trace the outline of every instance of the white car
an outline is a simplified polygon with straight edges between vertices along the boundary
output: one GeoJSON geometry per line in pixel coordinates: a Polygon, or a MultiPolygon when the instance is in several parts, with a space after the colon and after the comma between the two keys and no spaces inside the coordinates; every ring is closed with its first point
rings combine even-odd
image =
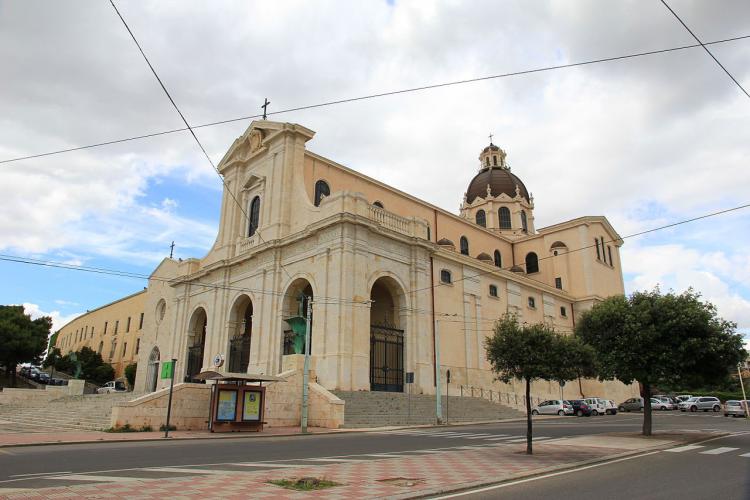
{"type": "Polygon", "coordinates": [[[97,393],[100,394],[115,393],[124,392],[128,391],[125,385],[122,381],[110,381],[103,386],[97,389],[97,393]]]}
{"type": "Polygon", "coordinates": [[[618,409],[616,404],[615,401],[611,400],[605,400],[606,404],[605,414],[615,415],[617,413],[618,409]]]}
{"type": "Polygon", "coordinates": [[[596,397],[583,398],[583,401],[591,408],[593,416],[602,415],[609,413],[612,413],[607,411],[610,408],[607,400],[596,397]]]}
{"type": "Polygon", "coordinates": [[[562,416],[567,414],[569,415],[573,414],[573,407],[567,401],[555,400],[547,400],[540,403],[532,409],[532,415],[558,415],[562,416]]]}

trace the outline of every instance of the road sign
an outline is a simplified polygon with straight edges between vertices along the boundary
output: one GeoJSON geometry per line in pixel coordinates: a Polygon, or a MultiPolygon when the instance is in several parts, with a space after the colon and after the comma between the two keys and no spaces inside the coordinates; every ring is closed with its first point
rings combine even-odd
{"type": "Polygon", "coordinates": [[[161,372],[160,379],[168,379],[172,378],[173,373],[174,369],[174,361],[164,361],[161,365],[161,372]]]}

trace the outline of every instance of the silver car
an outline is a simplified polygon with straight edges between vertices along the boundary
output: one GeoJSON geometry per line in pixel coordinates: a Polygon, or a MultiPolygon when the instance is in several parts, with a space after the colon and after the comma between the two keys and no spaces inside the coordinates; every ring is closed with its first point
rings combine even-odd
{"type": "Polygon", "coordinates": [[[692,397],[685,401],[679,404],[680,411],[688,411],[695,412],[699,410],[706,412],[710,410],[718,413],[721,409],[721,403],[719,399],[715,397],[707,397],[692,397]]]}
{"type": "Polygon", "coordinates": [[[724,406],[724,416],[743,417],[747,415],[748,404],[750,406],[750,400],[740,401],[742,400],[727,400],[724,406]]]}

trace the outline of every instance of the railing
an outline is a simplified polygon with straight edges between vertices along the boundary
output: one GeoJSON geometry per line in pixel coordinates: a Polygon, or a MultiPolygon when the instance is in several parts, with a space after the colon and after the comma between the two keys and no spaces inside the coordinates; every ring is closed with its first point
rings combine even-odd
{"type": "Polygon", "coordinates": [[[374,205],[369,205],[369,218],[380,224],[382,226],[395,231],[399,232],[403,234],[410,235],[411,233],[410,227],[411,221],[408,219],[382,209],[374,205]]]}
{"type": "Polygon", "coordinates": [[[258,241],[257,235],[253,235],[252,237],[247,237],[240,240],[236,245],[236,254],[239,255],[245,253],[250,250],[254,246],[255,246],[258,241]]]}
{"type": "MultiPolygon", "coordinates": [[[[465,385],[459,385],[460,397],[476,397],[489,400],[491,402],[495,402],[508,405],[508,406],[525,407],[525,394],[502,392],[484,388],[465,385]]],[[[531,406],[537,405],[544,400],[549,398],[543,398],[530,396],[531,406]]]]}

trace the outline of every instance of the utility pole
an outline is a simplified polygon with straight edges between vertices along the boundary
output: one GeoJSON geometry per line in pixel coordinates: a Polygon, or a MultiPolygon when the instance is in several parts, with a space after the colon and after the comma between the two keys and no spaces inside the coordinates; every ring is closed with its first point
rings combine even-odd
{"type": "Polygon", "coordinates": [[[742,378],[741,365],[739,362],[737,366],[738,370],[739,381],[742,389],[743,398],[743,402],[745,406],[745,414],[746,418],[750,420],[750,405],[748,404],[746,395],[744,387],[744,383],[742,378]]]}
{"type": "Polygon", "coordinates": [[[436,391],[436,420],[437,424],[442,424],[442,413],[441,390],[441,374],[440,351],[440,343],[439,320],[435,319],[435,349],[436,391]]]}
{"type": "Polygon", "coordinates": [[[305,345],[305,353],[303,373],[302,401],[301,424],[301,431],[303,434],[307,433],[308,411],[308,396],[310,353],[311,318],[313,303],[312,297],[306,297],[308,304],[306,318],[305,345]]]}

